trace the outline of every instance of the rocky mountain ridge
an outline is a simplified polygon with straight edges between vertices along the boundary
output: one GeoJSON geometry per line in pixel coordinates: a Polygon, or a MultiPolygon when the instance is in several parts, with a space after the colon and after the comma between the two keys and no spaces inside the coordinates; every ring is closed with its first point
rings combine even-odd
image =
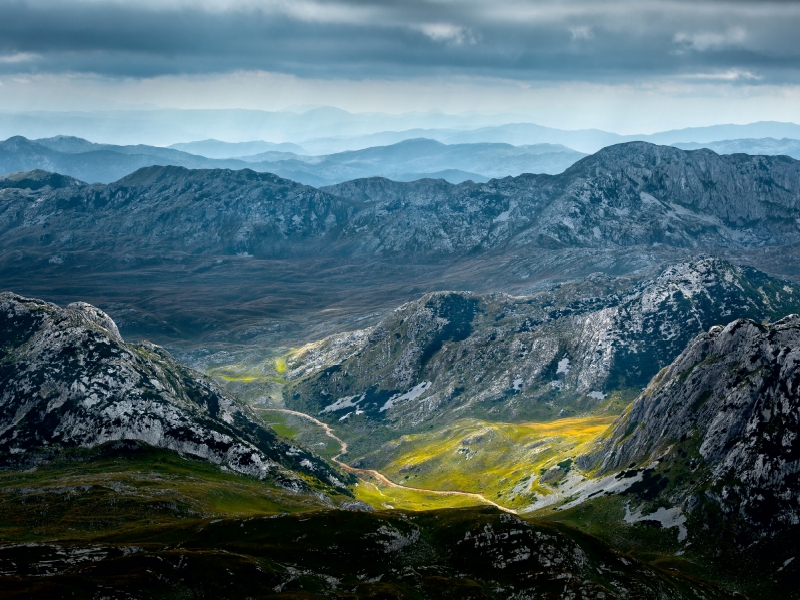
{"type": "Polygon", "coordinates": [[[160,250],[275,256],[291,245],[295,254],[312,255],[332,252],[342,256],[406,256],[421,259],[448,256],[464,256],[496,249],[520,252],[523,248],[610,247],[662,244],[678,247],[718,247],[741,248],[800,243],[800,162],[786,157],[719,156],[705,149],[691,152],[643,143],[630,143],[609,147],[576,163],[560,176],[526,175],[478,184],[423,180],[406,184],[379,179],[358,180],[317,190],[271,175],[227,170],[192,171],[177,167],[149,167],[114,183],[46,191],[6,191],[0,198],[2,244],[38,252],[85,247],[89,238],[122,236],[115,246],[134,253],[144,231],[160,250]],[[45,222],[71,232],[76,239],[70,244],[40,231],[45,222]],[[133,209],[140,229],[134,240],[124,240],[126,218],[133,209]],[[322,244],[307,244],[308,239],[322,239],[322,244]],[[201,238],[215,243],[196,244],[201,238]]]}
{"type": "Polygon", "coordinates": [[[238,473],[274,481],[289,489],[308,490],[310,482],[342,490],[349,477],[337,472],[315,456],[282,439],[260,425],[252,410],[238,404],[199,374],[177,363],[165,350],[149,343],[125,345],[114,322],[105,313],[86,303],[74,303],[65,308],[4,292],[0,299],[0,457],[7,465],[38,463],[64,448],[96,446],[111,441],[135,440],[211,462],[238,473]]]}
{"type": "MultiPolygon", "coordinates": [[[[800,383],[800,317],[796,313],[771,324],[764,324],[748,319],[737,319],[724,326],[716,326],[697,336],[672,364],[661,371],[615,425],[606,439],[599,442],[597,449],[579,460],[579,464],[604,474],[657,460],[680,460],[694,462],[694,471],[702,464],[709,472],[707,497],[715,502],[729,518],[743,520],[765,534],[800,522],[797,498],[800,491],[800,445],[798,441],[798,391],[800,383]],[[688,454],[682,446],[692,447],[688,454]]],[[[699,503],[698,492],[684,482],[673,494],[672,501],[690,508],[699,503]]]]}
{"type": "Polygon", "coordinates": [[[424,424],[440,423],[468,416],[510,421],[542,420],[594,410],[612,401],[627,403],[663,367],[682,352],[691,338],[714,324],[745,316],[759,320],[780,318],[800,309],[800,287],[751,269],[738,267],[715,258],[670,266],[657,277],[636,285],[597,274],[578,284],[560,285],[528,297],[514,297],[503,294],[435,293],[399,307],[373,328],[330,337],[290,354],[286,359],[290,385],[283,394],[288,406],[304,410],[354,433],[387,426],[397,434],[412,431],[424,424]]]}
{"type": "Polygon", "coordinates": [[[481,251],[505,245],[512,247],[593,247],[662,244],[684,247],[740,247],[797,243],[800,239],[797,219],[800,205],[800,163],[790,158],[737,155],[721,156],[707,150],[688,152],[669,147],[636,142],[608,147],[578,162],[558,176],[530,175],[494,180],[486,184],[450,186],[424,181],[405,184],[371,179],[352,181],[322,189],[355,200],[376,202],[357,214],[345,230],[350,235],[365,231],[361,246],[372,252],[390,254],[427,251],[445,254],[481,251]]]}

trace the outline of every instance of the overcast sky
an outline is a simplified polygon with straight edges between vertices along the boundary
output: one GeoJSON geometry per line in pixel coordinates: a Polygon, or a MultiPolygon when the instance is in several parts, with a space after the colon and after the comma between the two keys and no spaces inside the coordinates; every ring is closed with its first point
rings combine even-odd
{"type": "Polygon", "coordinates": [[[0,109],[91,109],[141,105],[280,109],[290,104],[333,105],[352,111],[442,110],[527,113],[538,123],[566,127],[594,126],[624,132],[651,130],[673,126],[764,120],[800,121],[800,1],[759,2],[694,0],[566,0],[561,2],[528,0],[175,0],[0,0],[0,109]]]}

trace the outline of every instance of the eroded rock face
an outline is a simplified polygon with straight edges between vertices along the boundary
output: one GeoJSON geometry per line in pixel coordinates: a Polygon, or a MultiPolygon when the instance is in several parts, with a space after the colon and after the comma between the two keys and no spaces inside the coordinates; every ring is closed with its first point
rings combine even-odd
{"type": "Polygon", "coordinates": [[[49,303],[4,292],[0,297],[0,435],[0,456],[22,459],[46,455],[64,447],[90,447],[110,441],[135,440],[200,458],[246,475],[273,479],[290,489],[305,489],[307,485],[295,470],[328,484],[342,487],[340,476],[315,456],[286,442],[258,424],[250,410],[237,404],[199,374],[176,363],[164,349],[146,342],[136,345],[125,344],[111,318],[93,306],[80,302],[63,309],[49,303]]]}
{"type": "Polygon", "coordinates": [[[682,354],[658,375],[615,426],[611,437],[579,462],[586,467],[599,466],[600,472],[611,472],[633,463],[640,463],[669,453],[673,446],[688,439],[712,475],[710,494],[725,511],[762,525],[800,524],[800,439],[800,315],[791,315],[772,324],[765,325],[748,319],[738,319],[725,326],[716,326],[696,337],[682,354]]]}
{"type": "Polygon", "coordinates": [[[668,266],[657,278],[636,285],[597,274],[577,285],[565,285],[528,297],[514,297],[503,294],[479,295],[461,292],[439,292],[399,307],[374,328],[332,337],[304,349],[289,360],[291,389],[285,396],[288,403],[326,419],[337,419],[341,428],[360,421],[379,421],[405,431],[429,420],[491,415],[498,419],[553,418],[596,407],[614,392],[624,391],[634,397],[660,369],[677,357],[694,336],[713,325],[741,317],[777,319],[800,309],[800,288],[751,269],[737,267],[715,258],[668,266]]]}

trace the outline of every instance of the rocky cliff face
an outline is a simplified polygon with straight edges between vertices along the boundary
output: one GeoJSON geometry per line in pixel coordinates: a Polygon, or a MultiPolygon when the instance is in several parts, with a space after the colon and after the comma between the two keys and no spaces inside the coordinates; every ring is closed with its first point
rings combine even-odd
{"type": "Polygon", "coordinates": [[[165,350],[151,344],[125,345],[113,321],[103,312],[85,303],[74,303],[64,309],[42,301],[5,293],[0,294],[0,456],[6,464],[37,462],[67,447],[89,447],[115,440],[137,440],[215,463],[233,471],[260,478],[269,478],[286,487],[299,490],[316,481],[328,486],[343,487],[342,476],[305,450],[296,447],[259,425],[251,410],[238,405],[199,374],[177,364],[165,350]]]}
{"type": "Polygon", "coordinates": [[[716,326],[697,336],[672,364],[660,372],[627,412],[616,423],[609,437],[601,442],[596,450],[579,461],[586,468],[598,468],[602,474],[633,465],[641,465],[656,460],[689,462],[694,473],[701,465],[710,473],[706,484],[695,489],[686,482],[679,486],[673,499],[691,507],[705,494],[729,515],[758,526],[762,533],[784,526],[800,524],[800,510],[797,500],[800,489],[800,395],[800,317],[791,315],[768,326],[748,319],[738,319],[725,326],[716,326]]]}
{"type": "Polygon", "coordinates": [[[601,407],[616,397],[620,401],[637,394],[656,372],[681,353],[692,337],[718,323],[745,316],[759,320],[779,318],[800,309],[800,287],[714,258],[671,266],[654,279],[632,286],[629,281],[595,275],[578,284],[558,286],[529,297],[513,297],[502,294],[436,293],[399,307],[374,328],[332,337],[289,356],[291,386],[284,394],[289,404],[338,423],[339,428],[381,423],[404,431],[429,421],[471,416],[516,420],[526,418],[547,419],[601,407]]]}

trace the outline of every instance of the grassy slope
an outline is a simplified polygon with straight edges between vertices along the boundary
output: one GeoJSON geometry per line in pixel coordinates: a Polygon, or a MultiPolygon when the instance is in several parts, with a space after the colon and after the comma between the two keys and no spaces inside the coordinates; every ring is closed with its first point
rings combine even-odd
{"type": "Polygon", "coordinates": [[[320,509],[327,505],[313,495],[291,493],[256,480],[225,472],[211,464],[182,458],[177,454],[138,444],[129,444],[134,450],[114,450],[112,444],[93,450],[79,450],[66,453],[50,464],[25,472],[0,472],[0,542],[16,542],[63,538],[82,538],[110,532],[134,530],[144,526],[162,525],[184,520],[223,515],[245,516],[255,514],[293,512],[320,509]]]}
{"type": "Polygon", "coordinates": [[[545,423],[497,423],[471,419],[460,420],[442,429],[427,433],[406,436],[389,443],[359,462],[379,470],[393,481],[420,488],[477,492],[508,507],[522,508],[534,501],[536,494],[547,494],[569,468],[569,459],[579,454],[583,445],[593,440],[607,428],[613,418],[607,415],[562,419],[545,423]]]}
{"type": "Polygon", "coordinates": [[[480,599],[521,598],[610,597],[622,587],[630,592],[625,597],[656,597],[655,590],[668,592],[665,598],[716,598],[729,598],[728,594],[670,572],[650,569],[617,553],[602,542],[559,525],[523,522],[492,509],[468,509],[408,514],[400,512],[370,513],[326,511],[295,515],[219,519],[199,518],[94,537],[90,545],[64,540],[57,545],[0,548],[0,569],[14,569],[16,576],[3,577],[0,598],[108,597],[110,587],[118,597],[155,598],[229,598],[262,597],[291,598],[480,599]]]}

